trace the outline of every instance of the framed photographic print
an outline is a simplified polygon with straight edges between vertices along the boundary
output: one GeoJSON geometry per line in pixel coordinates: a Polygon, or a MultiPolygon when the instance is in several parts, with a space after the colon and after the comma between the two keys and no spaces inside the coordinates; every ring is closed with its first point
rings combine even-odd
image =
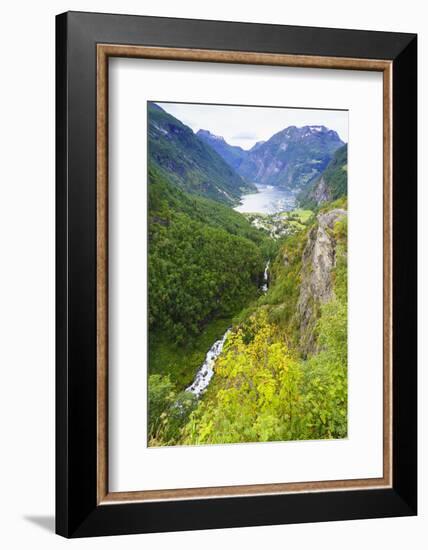
{"type": "Polygon", "coordinates": [[[416,420],[416,35],[408,34],[68,12],[57,19],[57,533],[73,537],[414,515],[417,509],[416,420]]]}

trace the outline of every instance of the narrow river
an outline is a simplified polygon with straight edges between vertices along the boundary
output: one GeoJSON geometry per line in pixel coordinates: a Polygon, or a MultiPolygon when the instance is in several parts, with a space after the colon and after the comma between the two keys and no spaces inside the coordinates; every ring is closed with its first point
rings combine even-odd
{"type": "Polygon", "coordinates": [[[214,374],[214,365],[223,348],[224,344],[231,329],[228,328],[221,339],[217,340],[212,346],[207,353],[204,362],[197,372],[194,380],[191,385],[187,387],[185,391],[192,393],[199,398],[208,386],[214,374]]]}
{"type": "MultiPolygon", "coordinates": [[[[203,394],[209,385],[214,375],[214,369],[215,363],[222,351],[228,335],[230,332],[231,328],[228,328],[221,338],[213,344],[207,353],[204,361],[200,368],[199,368],[191,385],[188,386],[185,391],[193,394],[198,398],[203,394]]],[[[270,260],[268,260],[265,266],[261,288],[262,292],[266,293],[268,289],[270,260]]]]}

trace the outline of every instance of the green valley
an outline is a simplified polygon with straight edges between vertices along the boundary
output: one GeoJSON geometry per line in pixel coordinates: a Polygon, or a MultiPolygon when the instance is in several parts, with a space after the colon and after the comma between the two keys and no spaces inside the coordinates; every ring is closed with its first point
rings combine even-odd
{"type": "MultiPolygon", "coordinates": [[[[179,129],[172,139],[163,132],[173,117],[154,104],[149,109],[148,230],[149,367],[148,372],[148,446],[189,445],[342,438],[347,436],[347,219],[346,146],[338,149],[305,194],[301,194],[299,207],[284,211],[240,213],[233,209],[243,192],[254,191],[254,182],[242,180],[232,165],[239,167],[245,150],[224,143],[208,132],[202,133],[205,142],[176,118],[172,124],[179,129]],[[314,190],[322,179],[331,191],[318,203],[314,198],[314,190]],[[219,151],[228,156],[230,175],[223,169],[226,163],[214,149],[205,154],[214,138],[219,151]],[[202,184],[208,173],[210,185],[202,184]]],[[[313,131],[309,141],[338,139],[326,129],[313,131]]],[[[299,141],[299,158],[310,160],[310,152],[299,141]]],[[[304,139],[306,131],[284,133],[288,147],[291,134],[304,139]]],[[[308,174],[309,168],[299,168],[298,174],[308,174]]]]}

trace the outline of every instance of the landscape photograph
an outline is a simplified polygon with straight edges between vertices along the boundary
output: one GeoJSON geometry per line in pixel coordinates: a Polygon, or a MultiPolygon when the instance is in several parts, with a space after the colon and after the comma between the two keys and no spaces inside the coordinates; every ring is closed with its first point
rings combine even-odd
{"type": "Polygon", "coordinates": [[[347,312],[348,112],[344,110],[185,103],[151,101],[147,103],[148,280],[147,446],[153,447],[342,439],[348,435],[347,312]]]}

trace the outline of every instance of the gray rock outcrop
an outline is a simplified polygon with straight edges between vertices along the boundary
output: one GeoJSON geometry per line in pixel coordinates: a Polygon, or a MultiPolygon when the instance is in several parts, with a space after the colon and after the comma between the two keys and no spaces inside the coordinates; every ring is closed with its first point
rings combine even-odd
{"type": "Polygon", "coordinates": [[[321,177],[315,186],[309,194],[309,198],[313,200],[319,206],[322,204],[331,200],[331,195],[328,188],[326,183],[324,177],[321,177]]]}
{"type": "Polygon", "coordinates": [[[333,232],[334,224],[348,214],[344,209],[335,209],[326,213],[318,214],[317,223],[310,231],[302,259],[301,284],[296,313],[300,332],[300,348],[304,357],[312,354],[317,351],[317,336],[315,330],[316,323],[319,316],[320,306],[332,299],[334,293],[333,289],[332,272],[336,264],[336,244],[333,232]]]}

